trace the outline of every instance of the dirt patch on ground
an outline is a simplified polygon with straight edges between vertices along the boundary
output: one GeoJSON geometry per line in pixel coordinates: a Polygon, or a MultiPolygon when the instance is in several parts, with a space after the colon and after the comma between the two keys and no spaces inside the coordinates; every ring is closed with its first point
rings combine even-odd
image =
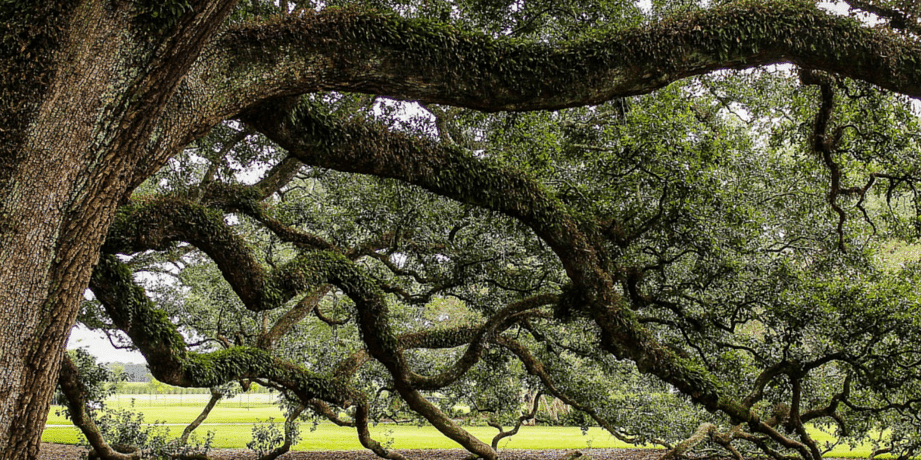
{"type": "MultiPolygon", "coordinates": [[[[580,449],[580,451],[595,460],[657,460],[665,451],[652,449],[580,449]]],[[[279,458],[279,460],[375,460],[379,457],[368,451],[328,452],[290,452],[279,458]]],[[[558,460],[574,450],[505,450],[500,453],[503,460],[558,460]]],[[[399,450],[408,460],[463,460],[470,454],[458,448],[457,450],[399,450]]],[[[86,449],[78,446],[43,443],[39,460],[78,460],[86,449]]],[[[216,449],[209,452],[209,456],[214,460],[254,460],[258,458],[250,451],[235,449],[216,449]]]]}

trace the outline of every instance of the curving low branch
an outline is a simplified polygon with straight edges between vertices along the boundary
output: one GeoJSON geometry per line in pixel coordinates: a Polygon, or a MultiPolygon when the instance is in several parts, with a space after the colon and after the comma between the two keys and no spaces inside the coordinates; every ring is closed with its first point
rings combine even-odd
{"type": "Polygon", "coordinates": [[[180,444],[185,445],[187,442],[192,432],[196,429],[206,420],[210,413],[220,400],[224,397],[224,393],[213,388],[211,388],[211,396],[208,402],[202,410],[202,411],[190,424],[185,427],[179,439],[180,444]]]}
{"type": "Polygon", "coordinates": [[[262,378],[289,390],[303,400],[320,399],[348,407],[360,395],[340,379],[314,373],[275,357],[265,350],[242,346],[206,353],[198,353],[187,350],[184,340],[163,312],[157,309],[149,299],[143,289],[135,284],[128,269],[112,255],[105,255],[94,270],[90,287],[117,327],[126,333],[148,362],[152,374],[159,380],[172,385],[187,387],[213,387],[236,380],[262,378]]]}
{"type": "Polygon", "coordinates": [[[491,420],[487,422],[488,425],[499,430],[499,433],[494,436],[491,442],[491,445],[493,449],[498,451],[498,443],[503,439],[516,435],[522,425],[525,421],[534,419],[537,413],[542,392],[538,391],[533,397],[530,411],[522,414],[517,419],[514,427],[512,430],[506,431],[503,429],[502,425],[491,420]]]}

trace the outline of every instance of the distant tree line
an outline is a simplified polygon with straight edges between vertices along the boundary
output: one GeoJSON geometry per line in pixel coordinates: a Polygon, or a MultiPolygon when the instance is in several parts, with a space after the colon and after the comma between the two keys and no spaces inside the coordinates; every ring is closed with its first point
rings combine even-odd
{"type": "Polygon", "coordinates": [[[151,375],[148,367],[144,364],[112,362],[107,365],[108,369],[114,372],[118,372],[119,370],[125,374],[125,382],[138,382],[145,383],[151,381],[151,375]]]}

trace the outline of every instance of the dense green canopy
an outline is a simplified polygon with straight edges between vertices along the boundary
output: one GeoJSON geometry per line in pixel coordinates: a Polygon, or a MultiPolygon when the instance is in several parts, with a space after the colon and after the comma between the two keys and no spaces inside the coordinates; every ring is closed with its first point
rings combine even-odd
{"type": "Polygon", "coordinates": [[[921,94],[921,54],[914,8],[899,2],[841,3],[834,10],[802,1],[628,2],[442,0],[321,3],[282,1],[107,1],[3,2],[3,120],[0,182],[0,303],[13,307],[0,312],[0,357],[0,459],[33,458],[55,380],[68,400],[72,417],[104,458],[127,458],[108,446],[85,403],[94,396],[80,380],[87,364],[62,358],[67,331],[78,321],[142,351],[156,379],[178,386],[219,388],[233,382],[256,382],[282,391],[294,417],[323,417],[355,428],[362,444],[384,458],[402,458],[369,436],[371,421],[411,418],[430,424],[480,458],[498,459],[497,441],[536,415],[541,395],[571,407],[570,422],[599,425],[620,439],[664,445],[674,457],[702,447],[740,458],[747,453],[818,460],[828,447],[811,439],[807,426],[830,430],[841,443],[866,441],[902,457],[921,450],[920,267],[912,245],[920,230],[918,116],[912,98],[921,94]],[[461,406],[500,429],[492,444],[476,439],[455,421],[461,406]]]}

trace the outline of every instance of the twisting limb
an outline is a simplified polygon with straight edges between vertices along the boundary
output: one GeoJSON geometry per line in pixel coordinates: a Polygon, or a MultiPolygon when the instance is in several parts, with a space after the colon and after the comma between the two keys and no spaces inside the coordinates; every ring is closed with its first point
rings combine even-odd
{"type": "Polygon", "coordinates": [[[827,201],[839,218],[836,230],[839,236],[838,250],[845,251],[843,227],[847,219],[847,215],[838,202],[839,196],[857,196],[858,200],[855,206],[862,213],[864,220],[870,224],[875,232],[877,227],[872,221],[863,205],[868,192],[879,177],[892,177],[883,173],[870,173],[869,178],[863,187],[842,187],[843,174],[840,166],[835,160],[839,145],[845,129],[853,125],[840,126],[831,133],[831,121],[835,108],[835,94],[832,80],[830,76],[818,72],[802,70],[800,76],[803,85],[818,85],[820,89],[821,105],[815,117],[812,134],[812,148],[822,160],[829,172],[830,178],[829,189],[826,196],[827,201]]]}
{"type": "Polygon", "coordinates": [[[121,208],[115,222],[110,229],[104,251],[110,253],[131,253],[164,248],[176,241],[185,241],[205,252],[216,262],[223,275],[230,283],[237,295],[248,308],[258,311],[276,308],[285,300],[279,297],[267,298],[265,288],[266,271],[252,254],[246,242],[226,225],[222,216],[205,207],[177,198],[167,198],[135,206],[121,208]]]}
{"type": "Polygon", "coordinates": [[[457,148],[435,144],[430,140],[390,132],[384,127],[361,120],[353,120],[339,124],[329,119],[316,116],[308,102],[282,101],[262,106],[246,114],[244,121],[252,125],[307,164],[344,171],[395,178],[458,201],[501,212],[529,226],[558,256],[574,286],[572,303],[587,311],[601,328],[601,344],[609,352],[622,359],[633,359],[642,372],[653,373],[711,410],[722,410],[739,421],[752,422],[752,415],[748,409],[721,394],[717,380],[699,367],[681,358],[661,343],[637,321],[635,314],[617,293],[603,252],[592,243],[603,240],[595,223],[572,216],[562,202],[525,174],[471,155],[457,148]]]}
{"type": "Polygon", "coordinates": [[[211,396],[209,401],[198,416],[187,426],[185,428],[180,438],[180,444],[184,445],[186,444],[191,433],[206,420],[210,413],[219,401],[224,397],[224,393],[218,391],[214,388],[211,388],[211,396]]]}
{"type": "MultiPolygon", "coordinates": [[[[347,407],[360,396],[343,381],[314,374],[257,348],[240,347],[204,354],[188,352],[182,338],[161,312],[156,310],[142,289],[133,282],[130,272],[114,256],[106,256],[95,269],[91,287],[118,327],[125,331],[145,356],[153,373],[159,380],[179,386],[213,386],[242,378],[263,378],[288,389],[303,401],[316,398],[347,407]]],[[[465,431],[421,395],[409,381],[410,372],[389,324],[387,307],[383,295],[369,278],[351,261],[340,254],[332,252],[316,252],[302,255],[273,274],[285,291],[303,289],[311,285],[329,283],[337,285],[357,306],[359,330],[370,354],[384,365],[394,378],[396,389],[411,408],[424,417],[444,434],[469,450],[491,460],[496,460],[495,452],[487,445],[465,431]]]]}
{"type": "Polygon", "coordinates": [[[848,399],[850,395],[851,384],[853,375],[849,372],[843,382],[841,392],[834,395],[827,406],[803,412],[800,416],[802,423],[807,423],[819,417],[830,417],[836,421],[843,436],[849,436],[849,429],[843,418],[836,412],[839,404],[848,399]]]}
{"type": "MultiPolygon", "coordinates": [[[[803,459],[818,460],[822,457],[816,458],[812,457],[810,449],[805,445],[792,439],[788,438],[764,422],[761,422],[753,428],[758,430],[757,431],[765,434],[771,439],[784,447],[797,450],[803,459]]],[[[753,436],[749,439],[755,438],[759,447],[770,455],[775,456],[776,452],[765,443],[763,439],[758,439],[753,436]]],[[[783,458],[787,456],[781,456],[777,458],[783,458]]]]}
{"type": "Polygon", "coordinates": [[[534,395],[530,411],[519,416],[513,429],[509,431],[504,431],[502,425],[490,419],[486,424],[499,430],[499,433],[494,436],[492,440],[491,445],[494,450],[498,451],[498,444],[502,439],[516,435],[524,422],[528,420],[534,419],[539,407],[540,398],[543,392],[539,391],[534,395]]]}
{"type": "Polygon", "coordinates": [[[397,452],[387,449],[377,441],[372,438],[368,427],[368,405],[367,401],[363,400],[356,405],[356,411],[354,424],[358,432],[359,440],[364,447],[371,450],[377,455],[382,458],[393,460],[406,460],[405,457],[397,452]]]}
{"type": "Polygon", "coordinates": [[[318,414],[323,416],[336,425],[342,427],[355,427],[355,421],[342,420],[324,401],[313,399],[306,403],[309,408],[318,414]]]}
{"type": "MultiPolygon", "coordinates": [[[[257,341],[257,346],[265,348],[271,348],[275,342],[285,335],[291,328],[311,313],[315,314],[320,320],[331,326],[345,324],[348,320],[336,320],[325,316],[319,307],[319,303],[332,289],[332,285],[326,284],[314,288],[293,308],[280,317],[268,332],[260,337],[257,341]]],[[[385,245],[386,241],[393,238],[389,234],[370,239],[346,252],[346,257],[354,261],[363,255],[374,253],[374,249],[385,245]]],[[[301,162],[289,157],[285,160],[290,160],[299,166],[301,162]]]]}
{"type": "Polygon", "coordinates": [[[288,452],[295,441],[294,434],[297,429],[297,420],[306,408],[306,404],[301,404],[287,415],[284,425],[284,441],[282,445],[276,448],[259,458],[258,460],[274,460],[280,456],[288,452]]]}
{"type": "Polygon", "coordinates": [[[890,447],[885,447],[887,448],[882,448],[872,451],[868,457],[867,456],[868,460],[873,460],[877,457],[891,452],[893,449],[890,447]]]}
{"type": "MultiPolygon", "coordinates": [[[[217,264],[225,278],[246,306],[253,311],[262,311],[278,307],[294,295],[317,284],[328,283],[336,285],[352,298],[359,310],[358,324],[370,354],[383,363],[397,383],[396,388],[407,403],[447,436],[473,452],[492,458],[496,455],[489,447],[461,428],[418,393],[411,383],[412,377],[389,326],[387,309],[382,294],[371,280],[346,257],[336,252],[306,253],[270,273],[265,272],[242,240],[224,222],[222,217],[203,207],[173,198],[153,202],[138,208],[125,209],[123,213],[132,217],[113,227],[107,248],[113,251],[131,252],[159,247],[173,241],[187,241],[207,253],[217,264]]],[[[119,305],[119,297],[104,280],[125,280],[131,276],[118,272],[119,261],[109,259],[97,268],[93,289],[108,300],[103,302],[112,317],[141,349],[153,369],[157,368],[169,376],[160,380],[182,385],[209,386],[222,383],[226,376],[198,379],[193,371],[200,368],[197,360],[207,355],[189,354],[194,360],[183,360],[172,347],[185,348],[181,337],[169,326],[169,344],[151,335],[150,331],[131,322],[132,315],[115,307],[119,305]],[[158,350],[139,345],[159,341],[158,350]]],[[[275,380],[268,365],[275,359],[263,351],[236,347],[225,351],[208,354],[230,360],[239,359],[238,354],[265,356],[246,363],[259,363],[258,369],[248,369],[236,378],[260,377],[275,380]]],[[[133,305],[149,305],[146,295],[129,281],[123,281],[128,296],[137,299],[133,305]]],[[[317,396],[327,401],[341,401],[332,394],[309,393],[303,385],[295,385],[302,400],[317,396]]],[[[295,366],[279,361],[280,368],[294,371],[295,366]]],[[[321,248],[329,247],[321,239],[315,244],[321,248]]],[[[285,387],[295,382],[276,382],[285,387]]],[[[309,384],[309,392],[320,389],[309,384]]]]}
{"type": "Polygon", "coordinates": [[[812,137],[812,147],[828,168],[830,175],[830,184],[826,200],[839,217],[837,232],[839,236],[838,250],[845,251],[843,226],[847,218],[846,214],[837,201],[838,196],[842,194],[840,166],[836,163],[833,156],[836,152],[840,137],[829,132],[829,127],[835,106],[834,93],[830,77],[816,72],[805,71],[801,73],[801,81],[805,84],[816,84],[820,86],[821,100],[821,105],[814,122],[812,137]]]}
{"type": "Polygon", "coordinates": [[[745,406],[749,408],[764,398],[764,391],[767,386],[775,377],[790,372],[793,368],[792,364],[784,360],[766,369],[759,374],[754,383],[752,391],[741,401],[745,406]]]}
{"type": "MultiPolygon", "coordinates": [[[[801,419],[802,387],[802,381],[799,375],[794,374],[790,379],[792,386],[792,395],[790,415],[790,422],[799,436],[803,444],[807,446],[813,460],[820,460],[822,456],[815,442],[811,437],[805,427],[801,419]]],[[[803,458],[810,458],[805,456],[803,458]]]]}
{"type": "Polygon", "coordinates": [[[350,318],[348,316],[343,319],[336,319],[327,317],[319,307],[316,307],[313,311],[317,318],[323,322],[330,326],[340,326],[345,324],[349,322],[350,318]]]}
{"type": "Polygon", "coordinates": [[[731,453],[734,460],[743,460],[743,456],[741,454],[732,444],[732,439],[741,429],[741,425],[735,425],[726,433],[718,433],[720,432],[711,433],[711,439],[715,442],[723,447],[731,453]]]}
{"type": "MultiPolygon", "coordinates": [[[[206,253],[218,266],[223,276],[246,307],[252,311],[262,311],[278,308],[299,292],[307,288],[299,276],[291,276],[299,269],[297,260],[270,272],[261,266],[246,242],[224,221],[223,215],[208,208],[174,196],[121,208],[115,223],[111,227],[104,250],[110,253],[131,253],[154,249],[162,249],[175,242],[182,241],[189,243],[206,253]]],[[[297,235],[302,245],[317,249],[331,249],[331,245],[322,238],[301,232],[297,235]]]]}
{"type": "MultiPolygon", "coordinates": [[[[253,130],[246,128],[236,133],[222,146],[221,150],[209,158],[210,164],[202,179],[199,184],[199,193],[208,187],[208,185],[214,181],[214,177],[217,173],[219,165],[224,161],[227,154],[249,135],[253,134],[253,130]]],[[[206,154],[205,157],[211,156],[206,154]]]]}
{"type": "Polygon", "coordinates": [[[763,437],[756,436],[738,429],[734,434],[736,438],[750,442],[766,453],[770,458],[782,460],[796,460],[798,457],[791,455],[785,455],[772,448],[766,441],[768,441],[763,437]]]}
{"type": "Polygon", "coordinates": [[[347,408],[359,394],[341,379],[320,375],[275,357],[262,349],[239,346],[207,353],[195,353],[188,350],[182,337],[163,312],[157,309],[140,286],[136,285],[129,270],[113,256],[106,255],[94,269],[90,287],[117,327],[127,334],[145,357],[152,373],[158,380],[174,385],[186,387],[212,387],[237,380],[262,378],[288,390],[302,400],[321,399],[347,408]]]}
{"type": "Polygon", "coordinates": [[[275,343],[288,332],[298,323],[306,317],[312,312],[317,310],[320,301],[331,289],[333,286],[326,284],[314,288],[297,303],[294,307],[283,314],[267,332],[263,334],[257,339],[256,346],[267,349],[273,348],[275,343]]]}
{"type": "Polygon", "coordinates": [[[551,304],[557,300],[557,295],[545,294],[532,297],[510,305],[491,317],[476,333],[465,352],[451,367],[437,376],[425,377],[413,374],[409,376],[411,384],[415,389],[428,389],[432,390],[442,388],[461,377],[478,361],[484,349],[485,344],[499,331],[511,326],[510,318],[517,314],[551,304]]]}
{"type": "Polygon", "coordinates": [[[300,171],[301,163],[297,160],[289,156],[287,156],[280,162],[267,172],[263,178],[252,186],[261,192],[260,196],[262,201],[280,190],[296,177],[297,173],[300,171]]]}

